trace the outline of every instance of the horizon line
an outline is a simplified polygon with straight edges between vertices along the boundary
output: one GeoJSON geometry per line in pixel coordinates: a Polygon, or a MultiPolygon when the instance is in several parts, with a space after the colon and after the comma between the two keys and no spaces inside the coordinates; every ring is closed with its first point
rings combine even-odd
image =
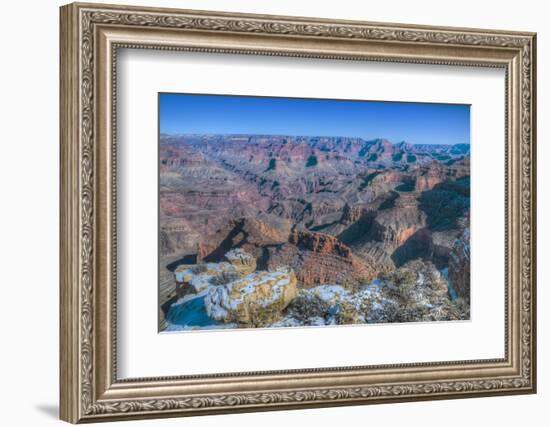
{"type": "Polygon", "coordinates": [[[332,136],[324,135],[282,134],[244,133],[183,133],[166,132],[158,131],[159,137],[163,135],[178,136],[200,136],[204,135],[217,136],[254,136],[277,137],[282,137],[325,138],[339,138],[360,139],[366,142],[377,140],[385,140],[393,144],[399,144],[404,143],[412,145],[456,145],[460,144],[465,145],[471,145],[470,142],[440,143],[409,142],[405,140],[394,142],[387,138],[382,137],[366,138],[368,137],[352,136],[336,135],[332,136]]]}

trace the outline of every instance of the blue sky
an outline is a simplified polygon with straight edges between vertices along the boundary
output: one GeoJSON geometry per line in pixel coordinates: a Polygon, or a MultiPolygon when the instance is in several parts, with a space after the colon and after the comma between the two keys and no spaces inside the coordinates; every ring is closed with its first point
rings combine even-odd
{"type": "Polygon", "coordinates": [[[393,142],[406,141],[410,143],[441,144],[470,143],[470,105],[335,100],[212,95],[174,94],[163,93],[159,95],[160,133],[191,134],[249,134],[311,136],[338,136],[359,137],[367,139],[386,138],[393,142]]]}

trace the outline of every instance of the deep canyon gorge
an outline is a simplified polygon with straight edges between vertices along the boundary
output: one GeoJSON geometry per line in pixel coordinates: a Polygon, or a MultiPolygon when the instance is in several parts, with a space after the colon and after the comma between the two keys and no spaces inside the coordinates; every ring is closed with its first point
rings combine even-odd
{"type": "Polygon", "coordinates": [[[470,198],[470,144],[413,144],[377,139],[268,135],[189,135],[161,134],[159,155],[160,181],[159,189],[160,211],[159,247],[160,305],[159,315],[160,329],[168,331],[207,328],[304,326],[469,319],[470,279],[470,245],[469,222],[470,198]]]}

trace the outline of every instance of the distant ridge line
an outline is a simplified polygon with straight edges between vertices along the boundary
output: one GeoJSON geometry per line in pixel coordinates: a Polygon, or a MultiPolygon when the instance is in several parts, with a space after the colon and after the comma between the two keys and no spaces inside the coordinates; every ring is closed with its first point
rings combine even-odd
{"type": "Polygon", "coordinates": [[[468,142],[447,143],[427,143],[417,142],[419,143],[405,141],[393,142],[387,138],[381,137],[367,139],[363,137],[353,136],[326,136],[304,135],[278,134],[237,134],[231,133],[227,134],[219,133],[164,133],[162,132],[159,134],[160,138],[167,137],[230,137],[242,137],[276,138],[313,139],[330,139],[358,140],[366,143],[386,141],[393,145],[406,144],[418,146],[445,146],[472,145],[468,142]]]}

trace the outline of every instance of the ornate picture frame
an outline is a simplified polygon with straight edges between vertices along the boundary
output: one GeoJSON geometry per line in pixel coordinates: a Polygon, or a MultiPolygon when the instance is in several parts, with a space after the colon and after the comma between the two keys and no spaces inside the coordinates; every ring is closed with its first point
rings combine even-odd
{"type": "Polygon", "coordinates": [[[60,70],[61,200],[60,211],[60,350],[61,418],[71,423],[303,408],[530,393],[536,392],[536,98],[536,35],[532,33],[361,22],[76,3],[61,7],[60,70]],[[166,50],[405,63],[497,67],[506,72],[505,169],[506,206],[505,217],[505,358],[498,359],[324,368],[128,379],[117,378],[116,283],[117,254],[116,117],[117,48],[166,50]]]}

